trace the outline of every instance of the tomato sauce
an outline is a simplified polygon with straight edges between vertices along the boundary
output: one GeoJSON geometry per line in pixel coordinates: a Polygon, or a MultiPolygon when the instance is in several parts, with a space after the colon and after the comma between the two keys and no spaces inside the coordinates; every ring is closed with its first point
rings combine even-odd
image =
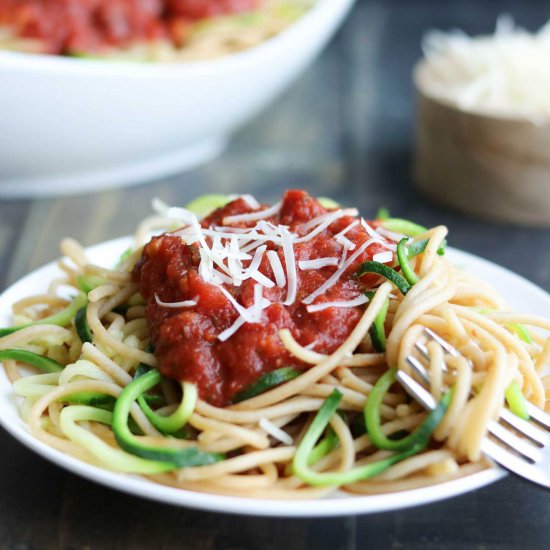
{"type": "Polygon", "coordinates": [[[43,45],[44,53],[65,54],[96,53],[110,47],[124,46],[140,41],[169,40],[179,47],[183,38],[182,34],[187,22],[228,14],[253,10],[258,6],[258,0],[0,0],[0,26],[6,26],[12,29],[18,37],[40,40],[43,45]]]}
{"type": "MultiPolygon", "coordinates": [[[[279,330],[287,328],[301,345],[311,345],[315,352],[331,354],[345,341],[359,320],[366,306],[346,307],[330,307],[310,314],[302,300],[323,284],[337,270],[336,265],[304,270],[297,268],[297,295],[294,303],[288,306],[283,305],[287,292],[287,287],[263,288],[263,296],[273,303],[261,312],[261,322],[243,324],[227,341],[220,341],[217,336],[237,321],[239,314],[217,285],[205,282],[199,273],[199,247],[195,244],[188,246],[180,236],[168,233],[154,238],[144,247],[143,254],[134,271],[134,277],[140,282],[141,292],[147,303],[146,315],[154,348],[162,373],[169,378],[194,382],[198,387],[200,397],[217,406],[227,405],[236,393],[247,387],[265,373],[284,366],[306,369],[307,365],[298,360],[287,351],[279,336],[279,330]],[[196,299],[196,305],[190,308],[169,308],[158,304],[157,298],[165,303],[196,299]]],[[[328,212],[319,202],[302,191],[285,192],[280,211],[265,221],[286,226],[290,232],[302,237],[313,230],[303,225],[312,219],[328,212]]],[[[355,275],[360,264],[387,248],[373,241],[353,262],[333,286],[316,299],[314,303],[351,300],[361,295],[373,282],[372,274],[359,280],[355,275]]],[[[357,219],[350,216],[342,216],[310,240],[293,245],[296,262],[329,257],[342,258],[344,246],[334,237],[357,219]]],[[[253,211],[247,201],[240,198],[217,210],[201,222],[203,228],[220,226],[225,217],[253,211]]],[[[246,307],[253,305],[255,280],[247,279],[239,286],[223,284],[238,303],[246,307]]],[[[344,234],[358,248],[372,236],[358,223],[344,234]]],[[[268,259],[264,253],[258,270],[274,282],[274,274],[268,259]]],[[[267,250],[275,250],[285,267],[282,246],[269,241],[267,250]]],[[[231,227],[254,227],[256,221],[244,223],[232,223],[231,227]]]]}

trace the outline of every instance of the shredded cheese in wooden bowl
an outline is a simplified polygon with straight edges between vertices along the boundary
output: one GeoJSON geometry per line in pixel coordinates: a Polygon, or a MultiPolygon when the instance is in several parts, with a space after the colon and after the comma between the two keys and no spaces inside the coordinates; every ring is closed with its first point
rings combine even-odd
{"type": "Polygon", "coordinates": [[[456,104],[459,108],[498,115],[527,117],[537,123],[543,122],[550,114],[550,22],[545,24],[537,33],[531,33],[517,26],[509,15],[502,15],[497,21],[495,34],[487,36],[471,37],[459,30],[444,32],[433,30],[426,33],[422,44],[425,60],[418,73],[418,83],[431,94],[456,104]]]}
{"type": "Polygon", "coordinates": [[[426,57],[415,66],[414,77],[417,93],[417,112],[415,177],[420,190],[434,200],[478,217],[528,225],[550,226],[550,63],[550,22],[533,34],[516,27],[510,16],[502,16],[497,20],[496,31],[492,36],[471,37],[458,29],[451,32],[430,31],[425,35],[422,46],[426,57]]]}

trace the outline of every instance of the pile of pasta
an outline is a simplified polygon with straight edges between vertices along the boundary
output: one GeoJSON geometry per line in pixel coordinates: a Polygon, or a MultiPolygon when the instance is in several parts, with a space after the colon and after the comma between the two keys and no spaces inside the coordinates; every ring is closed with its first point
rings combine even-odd
{"type": "Polygon", "coordinates": [[[46,293],[22,299],[12,306],[16,329],[5,330],[0,341],[0,359],[17,395],[21,396],[21,414],[34,436],[55,449],[102,468],[142,475],[158,483],[189,490],[258,498],[317,498],[338,489],[357,494],[383,493],[421,487],[468,475],[489,467],[479,450],[489,421],[497,417],[508,395],[510,407],[520,407],[523,398],[545,409],[550,379],[542,373],[550,361],[549,321],[535,316],[511,312],[492,287],[451,264],[440,252],[448,230],[444,227],[415,231],[408,243],[427,241],[423,251],[408,260],[417,280],[404,295],[394,283],[381,277],[361,318],[347,340],[330,356],[301,347],[286,329],[279,334],[288,350],[310,367],[295,377],[226,408],[215,407],[200,399],[193,384],[175,382],[159,375],[156,356],[150,352],[144,302],[130,274],[153,228],[169,227],[170,221],[158,217],[144,222],[137,232],[135,245],[113,268],[91,264],[82,248],[73,240],[62,241],[61,277],[51,282],[46,293]],[[416,354],[415,345],[429,327],[459,351],[461,357],[449,357],[435,341],[428,341],[430,391],[439,403],[437,410],[428,413],[394,381],[397,368],[409,372],[408,356],[416,354]],[[383,311],[384,350],[374,348],[372,328],[383,311]],[[429,428],[429,438],[419,435],[420,427],[429,428]]]}

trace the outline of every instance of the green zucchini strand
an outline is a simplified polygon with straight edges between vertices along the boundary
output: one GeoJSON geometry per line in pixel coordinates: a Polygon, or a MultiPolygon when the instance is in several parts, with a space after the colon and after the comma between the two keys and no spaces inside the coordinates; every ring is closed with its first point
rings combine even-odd
{"type": "Polygon", "coordinates": [[[527,406],[527,401],[523,394],[519,385],[516,381],[512,381],[505,391],[505,397],[511,412],[517,416],[525,420],[529,420],[530,416],[527,406]]]}
{"type": "Polygon", "coordinates": [[[113,430],[116,439],[121,448],[127,452],[145,459],[164,462],[172,464],[173,468],[197,466],[212,464],[225,458],[224,454],[205,452],[194,446],[182,448],[167,447],[146,444],[138,437],[132,434],[128,426],[129,415],[132,404],[139,396],[159,383],[161,378],[158,370],[151,370],[128,384],[117,398],[113,414],[113,430]]]}
{"type": "Polygon", "coordinates": [[[0,351],[0,360],[9,359],[32,365],[47,373],[54,373],[62,371],[64,367],[56,361],[54,360],[23,349],[7,349],[0,351]]]}
{"type": "Polygon", "coordinates": [[[79,292],[70,304],[65,308],[57,313],[45,318],[35,321],[12,327],[9,327],[0,329],[0,337],[8,335],[28,327],[37,325],[48,324],[64,327],[70,324],[79,309],[83,307],[87,304],[87,296],[81,292],[79,292]]]}
{"type": "Polygon", "coordinates": [[[397,249],[397,255],[399,264],[402,272],[404,276],[408,283],[412,286],[418,282],[419,278],[410,264],[408,257],[408,251],[407,247],[408,239],[405,237],[398,242],[397,249]]]}
{"type": "Polygon", "coordinates": [[[383,399],[390,387],[396,380],[396,369],[392,368],[379,378],[368,397],[364,409],[365,423],[369,437],[373,445],[380,449],[396,451],[405,451],[419,446],[423,448],[428,444],[431,435],[445,414],[452,398],[452,390],[446,393],[434,410],[430,412],[424,421],[417,427],[415,431],[405,437],[395,440],[386,436],[382,429],[380,412],[383,399]]]}
{"type": "MultiPolygon", "coordinates": [[[[386,298],[381,308],[377,314],[369,330],[369,332],[374,349],[378,352],[384,352],[386,348],[385,321],[389,305],[389,298],[386,298]]],[[[375,294],[375,291],[369,291],[365,293],[369,300],[372,300],[375,294]]]]}
{"type": "Polygon", "coordinates": [[[304,436],[297,449],[293,461],[293,468],[294,474],[307,484],[314,486],[340,486],[352,483],[372,477],[381,473],[397,462],[419,452],[424,448],[420,445],[415,446],[401,453],[395,454],[386,458],[363,466],[359,466],[343,472],[318,472],[310,468],[309,463],[310,457],[317,441],[327,426],[330,420],[335,413],[342,398],[342,393],[335,389],[325,401],[317,413],[312,423],[304,436]]]}
{"type": "Polygon", "coordinates": [[[87,306],[84,306],[76,312],[74,320],[75,324],[75,328],[78,335],[82,343],[91,343],[93,340],[93,335],[88,324],[86,316],[87,314],[87,306]]]}
{"type": "Polygon", "coordinates": [[[283,367],[267,373],[263,375],[251,385],[237,393],[232,399],[233,404],[249,399],[267,391],[281,384],[289,381],[299,376],[301,372],[291,367],[283,367]]]}
{"type": "Polygon", "coordinates": [[[396,270],[380,262],[374,261],[368,261],[361,264],[356,276],[361,277],[368,273],[374,273],[383,276],[396,286],[401,293],[405,295],[410,290],[411,286],[404,277],[399,274],[396,270]]]}

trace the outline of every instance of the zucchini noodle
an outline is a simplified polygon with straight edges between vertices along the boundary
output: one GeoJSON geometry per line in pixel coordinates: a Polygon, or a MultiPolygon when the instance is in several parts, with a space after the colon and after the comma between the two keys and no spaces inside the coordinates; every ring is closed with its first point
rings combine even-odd
{"type": "Polygon", "coordinates": [[[171,487],[218,494],[279,499],[323,497],[337,488],[358,495],[408,490],[466,476],[489,466],[479,450],[489,422],[498,417],[507,395],[511,409],[521,411],[525,398],[544,410],[550,382],[544,373],[550,362],[550,320],[506,310],[503,300],[489,285],[455,267],[442,254],[447,233],[445,226],[429,229],[401,220],[388,218],[387,231],[409,231],[398,250],[406,268],[370,265],[364,267],[378,277],[361,317],[346,340],[330,355],[300,345],[287,328],[278,333],[285,348],[306,368],[298,371],[287,366],[260,380],[225,409],[201,400],[193,383],[167,380],[156,369],[158,361],[150,347],[143,299],[130,275],[152,228],[173,228],[173,219],[158,217],[144,221],[137,231],[134,250],[124,255],[117,267],[92,265],[79,245],[70,239],[63,242],[62,283],[51,287],[50,292],[18,301],[12,308],[18,330],[5,331],[0,339],[0,359],[20,401],[21,413],[33,435],[52,447],[92,464],[118,472],[138,474],[171,487]],[[432,329],[460,352],[461,357],[449,358],[435,341],[427,341],[430,358],[425,364],[430,376],[430,391],[439,403],[437,410],[426,414],[395,381],[396,369],[410,371],[406,357],[413,354],[425,327],[432,329]],[[72,288],[73,300],[59,297],[58,290],[72,288]],[[82,322],[91,334],[91,342],[83,338],[82,322]],[[85,296],[85,314],[75,314],[85,296]]]}

